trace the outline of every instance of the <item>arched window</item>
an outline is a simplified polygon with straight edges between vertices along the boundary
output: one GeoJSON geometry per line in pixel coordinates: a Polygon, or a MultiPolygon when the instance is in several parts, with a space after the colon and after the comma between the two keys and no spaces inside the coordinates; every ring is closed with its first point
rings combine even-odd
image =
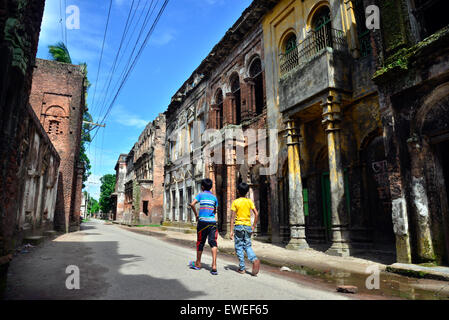
{"type": "Polygon", "coordinates": [[[284,54],[288,54],[289,53],[297,47],[297,38],[295,34],[293,33],[291,33],[286,39],[284,43],[284,54]]]}
{"type": "Polygon", "coordinates": [[[263,81],[262,66],[260,58],[255,58],[257,59],[254,59],[250,66],[249,70],[249,74],[251,78],[252,78],[255,84],[255,98],[256,114],[258,115],[262,113],[264,106],[264,98],[263,81]]]}
{"type": "Polygon", "coordinates": [[[240,82],[239,78],[237,74],[235,74],[231,77],[230,81],[231,91],[234,96],[235,103],[236,123],[234,124],[240,124],[241,122],[241,97],[240,82]]]}
{"type": "Polygon", "coordinates": [[[285,38],[282,44],[281,52],[280,57],[280,71],[281,75],[283,75],[295,68],[298,64],[299,60],[298,61],[297,38],[294,33],[289,33],[285,38]]]}
{"type": "Polygon", "coordinates": [[[353,0],[353,5],[356,21],[357,27],[357,31],[361,57],[365,57],[371,54],[372,51],[370,37],[370,31],[366,28],[365,13],[365,8],[362,0],[353,0]]]}
{"type": "Polygon", "coordinates": [[[223,94],[221,89],[218,89],[215,96],[215,102],[218,108],[217,118],[217,122],[218,129],[221,129],[223,126],[223,94]]]}

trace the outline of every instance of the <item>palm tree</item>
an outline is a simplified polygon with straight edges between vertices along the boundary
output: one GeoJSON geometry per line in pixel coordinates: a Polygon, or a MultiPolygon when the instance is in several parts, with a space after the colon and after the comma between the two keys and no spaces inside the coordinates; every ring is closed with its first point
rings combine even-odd
{"type": "Polygon", "coordinates": [[[72,61],[69,52],[67,48],[63,42],[58,42],[57,44],[48,46],[49,50],[49,52],[53,60],[60,62],[66,63],[70,63],[71,65],[72,61]]]}

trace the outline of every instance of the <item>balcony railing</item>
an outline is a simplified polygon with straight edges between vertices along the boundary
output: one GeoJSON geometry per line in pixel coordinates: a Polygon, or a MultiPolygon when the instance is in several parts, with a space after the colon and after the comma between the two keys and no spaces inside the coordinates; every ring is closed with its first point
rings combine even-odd
{"type": "Polygon", "coordinates": [[[335,51],[346,51],[348,48],[345,35],[343,31],[331,28],[330,26],[324,26],[317,31],[314,31],[297,45],[296,47],[289,51],[280,55],[280,72],[282,77],[291,71],[305,64],[312,59],[328,48],[331,48],[335,51]]]}

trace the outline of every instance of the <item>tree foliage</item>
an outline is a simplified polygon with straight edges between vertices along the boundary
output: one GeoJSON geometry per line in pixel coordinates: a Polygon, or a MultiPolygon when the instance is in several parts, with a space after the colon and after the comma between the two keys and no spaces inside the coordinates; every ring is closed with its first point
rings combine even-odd
{"type": "Polygon", "coordinates": [[[69,52],[67,48],[63,42],[59,42],[54,45],[50,45],[48,46],[50,55],[51,56],[53,60],[60,62],[66,63],[70,63],[71,65],[72,61],[69,52]]]}
{"type": "Polygon", "coordinates": [[[113,202],[111,198],[111,194],[113,193],[115,189],[116,175],[114,174],[105,174],[100,180],[102,184],[100,188],[100,196],[99,203],[101,211],[105,213],[112,211],[113,206],[113,202]]]}

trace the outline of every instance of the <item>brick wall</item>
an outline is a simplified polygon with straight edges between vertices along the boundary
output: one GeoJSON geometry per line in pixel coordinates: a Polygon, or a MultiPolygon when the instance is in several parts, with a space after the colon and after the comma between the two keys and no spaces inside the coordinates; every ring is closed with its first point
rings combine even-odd
{"type": "Polygon", "coordinates": [[[59,188],[62,192],[58,194],[55,222],[55,226],[58,230],[69,232],[71,228],[76,230],[79,224],[82,181],[79,177],[81,172],[78,166],[81,139],[82,119],[85,104],[84,97],[84,75],[80,66],[39,59],[37,59],[33,75],[33,83],[30,98],[30,103],[61,158],[61,164],[59,174],[59,188]]]}

